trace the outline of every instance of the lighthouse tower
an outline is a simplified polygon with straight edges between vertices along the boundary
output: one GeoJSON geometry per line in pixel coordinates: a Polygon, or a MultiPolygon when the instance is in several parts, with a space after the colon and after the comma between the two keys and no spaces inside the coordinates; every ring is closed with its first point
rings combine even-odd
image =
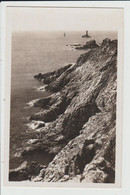
{"type": "Polygon", "coordinates": [[[82,38],[90,38],[92,36],[89,36],[88,31],[89,30],[87,30],[85,35],[82,35],[82,38]]]}
{"type": "Polygon", "coordinates": [[[88,31],[86,31],[86,37],[88,37],[88,31]]]}

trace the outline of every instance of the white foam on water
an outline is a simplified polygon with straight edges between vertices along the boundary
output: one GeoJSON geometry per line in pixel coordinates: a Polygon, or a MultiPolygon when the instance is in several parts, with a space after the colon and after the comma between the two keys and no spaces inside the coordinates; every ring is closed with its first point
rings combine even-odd
{"type": "Polygon", "coordinates": [[[36,142],[37,141],[39,140],[37,139],[30,139],[25,143],[30,144],[32,144],[36,142]]]}
{"type": "Polygon", "coordinates": [[[38,99],[34,99],[36,100],[32,100],[27,103],[28,107],[24,107],[26,108],[30,108],[33,107],[36,102],[40,100],[38,99]]]}
{"type": "Polygon", "coordinates": [[[14,156],[17,157],[21,157],[21,154],[22,148],[18,148],[17,151],[18,152],[15,152],[14,156]]]}
{"type": "Polygon", "coordinates": [[[46,91],[45,87],[48,85],[43,85],[45,86],[42,86],[36,89],[36,91],[44,91],[42,92],[46,91]]]}
{"type": "Polygon", "coordinates": [[[44,128],[45,124],[43,121],[37,121],[33,120],[29,123],[25,125],[28,126],[29,129],[31,130],[35,130],[40,126],[38,125],[43,125],[44,128]]]}
{"type": "Polygon", "coordinates": [[[21,157],[21,152],[17,152],[13,155],[16,157],[21,157]]]}
{"type": "Polygon", "coordinates": [[[18,171],[24,168],[26,168],[27,164],[27,161],[24,161],[20,166],[14,169],[10,169],[13,170],[18,171]]]}

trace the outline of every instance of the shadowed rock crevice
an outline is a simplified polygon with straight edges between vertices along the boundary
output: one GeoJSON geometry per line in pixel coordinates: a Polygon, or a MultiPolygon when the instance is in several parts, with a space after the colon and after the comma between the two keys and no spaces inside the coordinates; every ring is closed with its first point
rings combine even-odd
{"type": "Polygon", "coordinates": [[[112,166],[114,170],[115,167],[115,161],[116,151],[115,150],[116,146],[115,148],[116,140],[116,136],[113,136],[109,143],[109,145],[105,154],[104,157],[111,165],[111,168],[112,166]]]}
{"type": "Polygon", "coordinates": [[[93,146],[91,144],[90,146],[84,147],[81,153],[82,154],[77,154],[70,162],[70,164],[66,166],[65,171],[66,172],[63,174],[68,175],[71,177],[69,178],[76,176],[78,174],[82,174],[84,169],[85,165],[91,162],[95,155],[95,150],[93,146]]]}
{"type": "Polygon", "coordinates": [[[84,106],[83,105],[79,107],[76,111],[74,111],[72,115],[70,113],[67,118],[66,116],[63,122],[63,132],[62,132],[66,139],[70,139],[69,140],[74,138],[75,137],[79,135],[79,131],[81,130],[83,126],[89,119],[92,115],[96,115],[95,114],[100,112],[100,111],[96,104],[94,103],[92,104],[88,104],[84,106]]]}
{"type": "Polygon", "coordinates": [[[86,142],[83,147],[82,151],[80,155],[78,154],[76,159],[76,163],[80,171],[80,174],[82,174],[85,166],[91,162],[95,155],[95,149],[93,144],[87,145],[86,146],[86,142]]]}
{"type": "Polygon", "coordinates": [[[31,116],[30,119],[31,120],[38,120],[46,122],[49,122],[53,121],[57,119],[59,115],[63,114],[67,107],[70,103],[71,99],[67,99],[65,95],[61,95],[59,94],[56,96],[51,98],[51,97],[44,99],[38,100],[38,101],[35,105],[35,106],[39,106],[43,108],[44,108],[44,109],[40,111],[40,112],[36,114],[31,116]]]}

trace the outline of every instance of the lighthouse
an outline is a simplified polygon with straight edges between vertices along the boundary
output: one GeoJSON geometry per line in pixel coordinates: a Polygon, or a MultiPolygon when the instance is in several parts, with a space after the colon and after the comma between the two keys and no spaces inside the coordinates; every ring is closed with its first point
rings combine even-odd
{"type": "Polygon", "coordinates": [[[86,37],[88,37],[88,31],[86,31],[86,37]]]}
{"type": "Polygon", "coordinates": [[[86,34],[81,36],[83,37],[81,38],[90,38],[92,36],[89,36],[88,31],[89,30],[86,30],[86,34]]]}

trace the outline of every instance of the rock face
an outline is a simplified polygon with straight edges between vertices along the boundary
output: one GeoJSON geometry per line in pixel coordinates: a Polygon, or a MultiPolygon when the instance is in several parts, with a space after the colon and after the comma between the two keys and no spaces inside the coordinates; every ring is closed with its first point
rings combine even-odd
{"type": "Polygon", "coordinates": [[[86,43],[86,44],[81,47],[77,47],[74,49],[93,49],[99,47],[96,42],[95,40],[91,40],[87,42],[86,43]]]}
{"type": "Polygon", "coordinates": [[[30,145],[26,145],[21,154],[27,154],[31,151],[41,149],[45,152],[54,157],[47,166],[38,170],[37,174],[32,174],[31,180],[35,181],[52,182],[69,182],[73,181],[77,182],[96,183],[113,183],[115,180],[115,148],[116,126],[116,98],[117,90],[116,92],[117,66],[117,40],[112,41],[108,39],[105,39],[100,47],[95,45],[96,42],[89,43],[90,50],[86,53],[81,55],[75,64],[76,65],[69,65],[56,71],[45,74],[36,75],[35,77],[47,84],[46,90],[50,90],[54,93],[50,96],[39,100],[33,105],[41,107],[41,111],[31,116],[29,120],[45,122],[45,125],[38,127],[40,132],[39,141],[35,142],[30,145]]]}

